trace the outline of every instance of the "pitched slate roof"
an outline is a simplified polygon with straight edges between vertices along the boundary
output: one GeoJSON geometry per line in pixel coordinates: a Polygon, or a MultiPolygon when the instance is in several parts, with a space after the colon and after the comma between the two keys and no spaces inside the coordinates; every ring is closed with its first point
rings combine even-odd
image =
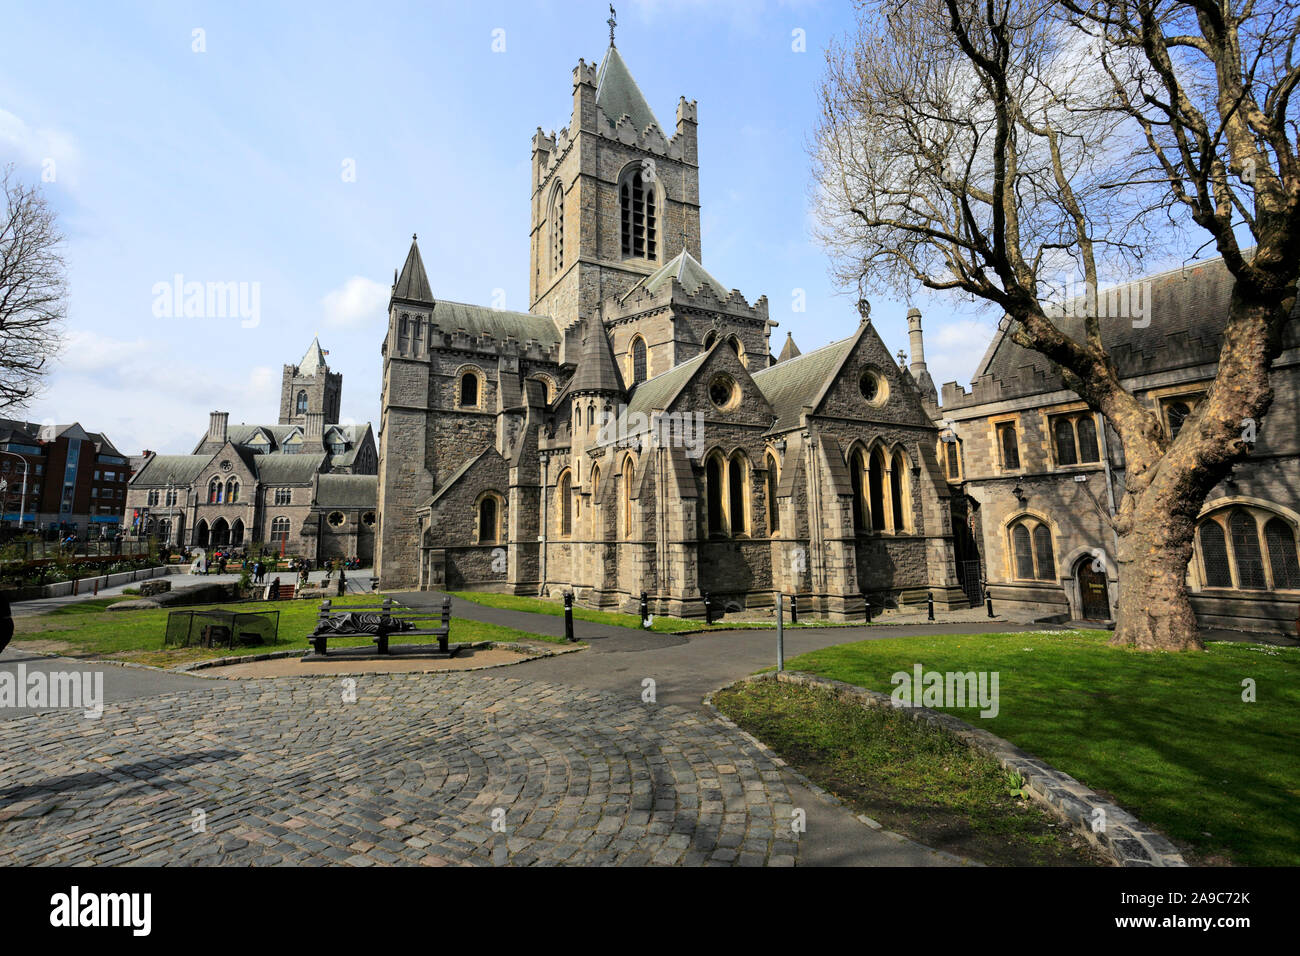
{"type": "Polygon", "coordinates": [[[274,454],[252,456],[253,465],[259,482],[274,484],[278,483],[293,484],[309,483],[324,466],[326,456],[317,454],[274,454]]]}
{"type": "Polygon", "coordinates": [[[583,348],[574,374],[565,388],[563,394],[591,391],[626,396],[626,390],[603,325],[597,319],[587,319],[583,348]]]}
{"type": "Polygon", "coordinates": [[[814,404],[831,376],[837,371],[857,339],[856,334],[811,352],[802,354],[754,373],[752,377],[778,417],[771,430],[778,431],[798,426],[803,406],[814,404]]]}
{"type": "Polygon", "coordinates": [[[628,413],[639,412],[647,415],[653,408],[666,409],[678,392],[683,388],[709,355],[710,349],[664,373],[644,381],[634,391],[627,405],[628,413]]]}
{"type": "Polygon", "coordinates": [[[170,475],[178,487],[191,484],[212,459],[213,455],[154,455],[146,461],[129,483],[134,487],[166,487],[170,475]]]}
{"type": "MultiPolygon", "coordinates": [[[[1228,314],[1234,279],[1220,257],[1128,283],[1116,291],[1104,290],[1099,294],[1098,311],[1124,311],[1126,313],[1100,317],[1102,340],[1124,378],[1217,362],[1228,314]],[[1105,301],[1131,303],[1128,310],[1102,308],[1105,301]]],[[[975,377],[988,375],[1000,383],[1003,399],[1065,389],[1065,385],[1052,362],[1040,353],[1015,345],[1007,330],[998,331],[975,377]]],[[[1084,338],[1084,318],[1071,314],[1078,299],[1068,302],[1063,315],[1052,317],[1061,329],[1079,341],[1084,338]]],[[[1300,346],[1300,301],[1283,331],[1284,348],[1300,346]]]]}
{"type": "Polygon", "coordinates": [[[652,123],[659,125],[652,111],[616,47],[611,44],[599,68],[597,79],[596,104],[605,114],[611,126],[616,126],[621,116],[627,114],[638,132],[642,132],[652,123]]]}
{"type": "Polygon", "coordinates": [[[463,303],[440,301],[436,306],[431,322],[445,332],[452,332],[462,328],[473,335],[490,334],[500,342],[511,336],[521,344],[535,339],[544,348],[554,347],[560,340],[560,333],[554,321],[546,316],[497,309],[463,303]]]}
{"type": "Polygon", "coordinates": [[[319,477],[317,487],[316,504],[322,508],[375,508],[377,500],[377,475],[364,475],[324,474],[319,477]]]}
{"type": "Polygon", "coordinates": [[[434,299],[416,239],[414,234],[412,243],[402,270],[393,290],[393,297],[424,303],[433,303],[434,299]]]}
{"type": "Polygon", "coordinates": [[[708,287],[720,300],[726,300],[730,294],[730,290],[708,272],[684,247],[681,252],[662,266],[655,272],[639,281],[621,298],[625,302],[637,288],[643,288],[653,293],[670,284],[675,277],[685,290],[693,295],[699,292],[701,288],[708,287]]]}

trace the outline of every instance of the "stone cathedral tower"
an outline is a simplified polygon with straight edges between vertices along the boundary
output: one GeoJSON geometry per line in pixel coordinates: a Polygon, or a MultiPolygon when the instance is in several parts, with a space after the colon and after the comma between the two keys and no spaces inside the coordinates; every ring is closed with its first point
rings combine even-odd
{"type": "Polygon", "coordinates": [[[696,260],[700,259],[700,210],[696,103],[680,97],[671,139],[665,133],[612,40],[598,68],[580,59],[572,74],[573,109],[569,127],[547,135],[539,127],[533,137],[530,262],[530,312],[551,316],[564,331],[599,311],[602,301],[624,294],[686,248],[696,260]]]}

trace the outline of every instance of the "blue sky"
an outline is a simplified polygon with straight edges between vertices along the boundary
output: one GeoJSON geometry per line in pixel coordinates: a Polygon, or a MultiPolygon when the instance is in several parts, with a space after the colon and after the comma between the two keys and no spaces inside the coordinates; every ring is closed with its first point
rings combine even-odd
{"type": "MultiPolygon", "coordinates": [[[[315,333],[344,377],[343,419],[377,422],[387,288],[416,231],[436,297],[489,304],[501,288],[507,308],[527,310],[530,139],[537,126],[556,131],[570,120],[572,68],[580,57],[597,62],[608,44],[607,2],[566,2],[392,3],[21,3],[9,6],[0,40],[0,163],[14,162],[24,180],[42,179],[64,230],[71,292],[66,342],[44,395],[25,417],[104,430],[123,451],[188,452],[205,429],[209,410],[227,410],[233,423],[276,420],[281,365],[298,361],[315,333]],[[179,274],[191,281],[257,283],[260,319],[157,317],[154,288],[179,274]],[[494,30],[504,30],[505,51],[493,52],[494,30]],[[343,178],[347,161],[355,163],[355,182],[343,178]]],[[[699,101],[703,264],[727,285],[770,300],[775,352],[791,330],[804,352],[850,333],[857,321],[852,295],[833,288],[825,254],[811,236],[808,150],[826,43],[853,27],[850,4],[761,0],[626,0],[618,4],[618,47],[663,126],[671,132],[678,95],[699,101]],[[794,30],[805,31],[807,52],[792,50],[794,30]],[[806,313],[791,308],[798,289],[806,291],[806,313]]],[[[993,331],[994,317],[923,299],[928,364],[937,383],[968,380],[993,331]]],[[[875,300],[873,318],[892,351],[906,347],[905,303],[875,300]]]]}

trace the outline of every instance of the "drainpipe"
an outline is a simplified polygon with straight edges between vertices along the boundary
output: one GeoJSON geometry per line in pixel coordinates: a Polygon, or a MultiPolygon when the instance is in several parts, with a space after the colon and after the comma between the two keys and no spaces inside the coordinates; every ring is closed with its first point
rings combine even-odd
{"type": "Polygon", "coordinates": [[[549,479],[549,452],[541,455],[542,476],[540,492],[541,501],[540,518],[540,532],[538,539],[540,543],[539,572],[540,581],[539,588],[542,596],[546,595],[547,573],[547,508],[549,497],[547,490],[549,479]]]}
{"type": "Polygon", "coordinates": [[[1116,499],[1107,439],[1105,417],[1099,414],[1100,424],[1101,450],[1107,489],[1109,511],[1112,524],[1112,532],[1117,564],[1119,545],[1118,534],[1114,526],[1117,510],[1116,499]]]}

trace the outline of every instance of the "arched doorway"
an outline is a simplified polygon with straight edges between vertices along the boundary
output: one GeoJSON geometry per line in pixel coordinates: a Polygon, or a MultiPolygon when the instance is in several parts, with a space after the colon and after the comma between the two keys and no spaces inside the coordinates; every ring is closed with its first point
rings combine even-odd
{"type": "Polygon", "coordinates": [[[231,527],[230,542],[234,547],[242,546],[245,531],[242,519],[236,519],[231,527]]]}
{"type": "Polygon", "coordinates": [[[195,545],[202,547],[206,547],[209,542],[209,530],[206,520],[201,519],[196,526],[195,535],[195,545]]]}
{"type": "Polygon", "coordinates": [[[224,518],[219,518],[211,525],[211,542],[213,546],[224,546],[230,544],[230,531],[229,526],[224,518]]]}
{"type": "Polygon", "coordinates": [[[1107,575],[1104,566],[1094,571],[1094,564],[1100,563],[1093,558],[1085,556],[1077,565],[1076,575],[1080,604],[1080,619],[1088,621],[1105,621],[1111,618],[1107,575]]]}

